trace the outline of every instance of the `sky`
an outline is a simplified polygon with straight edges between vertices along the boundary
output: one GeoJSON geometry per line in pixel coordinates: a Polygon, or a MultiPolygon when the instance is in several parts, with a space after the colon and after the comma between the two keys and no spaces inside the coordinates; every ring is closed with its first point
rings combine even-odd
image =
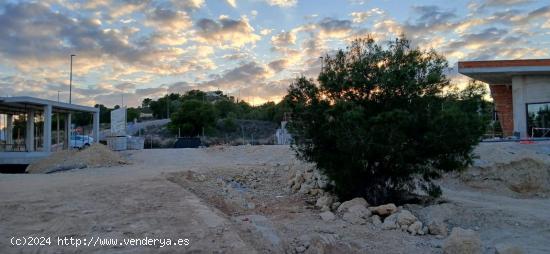
{"type": "Polygon", "coordinates": [[[434,49],[447,58],[450,67],[449,76],[455,84],[464,83],[467,79],[456,72],[456,61],[470,60],[550,58],[550,1],[516,0],[445,1],[359,0],[101,0],[79,1],[57,0],[23,1],[0,0],[0,96],[33,96],[53,100],[68,101],[69,91],[70,55],[74,53],[72,102],[89,106],[100,103],[110,107],[117,105],[138,106],[144,98],[157,98],[173,92],[182,93],[194,89],[206,91],[220,90],[255,105],[268,101],[279,101],[286,92],[288,86],[296,76],[303,75],[314,78],[319,73],[321,56],[345,47],[352,39],[371,36],[382,43],[403,34],[412,41],[413,45],[425,49],[434,49]]]}

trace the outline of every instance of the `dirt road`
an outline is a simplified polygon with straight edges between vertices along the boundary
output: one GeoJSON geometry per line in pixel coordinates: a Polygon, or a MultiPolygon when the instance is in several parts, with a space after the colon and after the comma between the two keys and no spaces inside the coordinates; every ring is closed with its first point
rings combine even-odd
{"type": "MultiPolygon", "coordinates": [[[[123,156],[133,164],[107,168],[88,168],[53,174],[18,175],[0,175],[0,253],[51,253],[68,252],[91,253],[171,253],[176,252],[211,253],[215,251],[222,253],[297,253],[305,242],[333,248],[334,253],[345,251],[349,253],[442,253],[442,240],[432,236],[413,236],[401,231],[376,229],[371,223],[364,225],[352,225],[340,219],[328,222],[320,220],[318,210],[313,207],[306,197],[288,193],[286,186],[288,165],[296,162],[290,149],[284,146],[244,146],[240,147],[219,147],[204,149],[166,149],[123,152],[123,156]],[[133,239],[155,238],[190,239],[187,246],[101,246],[92,247],[57,246],[57,237],[133,239]],[[225,182],[236,177],[246,177],[251,184],[242,191],[249,198],[241,204],[227,202],[228,193],[225,182]],[[33,246],[11,246],[11,236],[36,236],[53,237],[52,246],[40,248],[33,246]]],[[[530,253],[550,253],[547,241],[550,237],[550,199],[517,199],[495,194],[483,193],[451,185],[444,189],[444,195],[449,202],[443,205],[412,209],[420,218],[444,215],[450,225],[476,229],[481,235],[485,253],[494,253],[494,245],[503,242],[510,242],[522,247],[530,253]]]]}

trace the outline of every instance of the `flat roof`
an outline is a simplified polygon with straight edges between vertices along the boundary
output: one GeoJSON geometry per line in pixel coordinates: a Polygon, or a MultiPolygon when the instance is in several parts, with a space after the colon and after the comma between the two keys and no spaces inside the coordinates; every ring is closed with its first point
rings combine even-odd
{"type": "Polygon", "coordinates": [[[57,113],[80,112],[87,112],[92,113],[99,112],[98,108],[74,104],[65,103],[56,101],[32,97],[26,96],[17,96],[13,97],[0,97],[0,113],[7,113],[11,112],[16,113],[25,113],[27,109],[34,109],[42,112],[44,106],[48,105],[52,105],[52,112],[57,113]]]}
{"type": "Polygon", "coordinates": [[[550,75],[550,59],[524,59],[520,60],[500,60],[478,61],[458,61],[458,72],[471,78],[491,84],[512,84],[512,76],[529,75],[550,75]]]}

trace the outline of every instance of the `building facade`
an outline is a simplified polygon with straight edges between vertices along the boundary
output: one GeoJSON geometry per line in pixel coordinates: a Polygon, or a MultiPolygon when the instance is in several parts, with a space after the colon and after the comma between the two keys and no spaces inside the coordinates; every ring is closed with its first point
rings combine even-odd
{"type": "Polygon", "coordinates": [[[489,84],[491,95],[494,101],[496,111],[503,131],[504,136],[514,136],[522,138],[535,137],[550,137],[550,59],[536,59],[531,60],[507,60],[485,61],[463,61],[458,63],[459,73],[469,77],[489,84]]]}

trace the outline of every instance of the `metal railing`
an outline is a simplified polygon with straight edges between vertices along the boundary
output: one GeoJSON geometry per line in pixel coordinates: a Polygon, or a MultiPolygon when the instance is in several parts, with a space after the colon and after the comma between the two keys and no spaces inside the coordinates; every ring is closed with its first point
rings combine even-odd
{"type": "Polygon", "coordinates": [[[12,144],[2,143],[4,144],[0,144],[0,152],[26,152],[27,150],[26,146],[23,142],[23,144],[14,143],[12,144]]]}

